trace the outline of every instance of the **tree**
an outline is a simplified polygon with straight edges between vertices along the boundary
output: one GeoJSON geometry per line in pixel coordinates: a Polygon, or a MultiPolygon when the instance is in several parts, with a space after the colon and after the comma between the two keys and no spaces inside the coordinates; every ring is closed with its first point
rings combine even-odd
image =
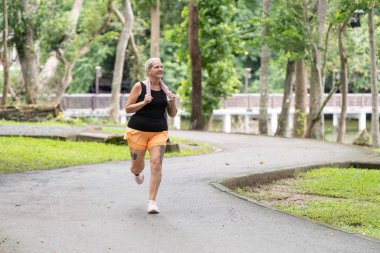
{"type": "MultiPolygon", "coordinates": [[[[135,79],[140,80],[145,77],[142,69],[141,66],[141,56],[138,48],[136,44],[135,37],[132,31],[131,29],[129,45],[131,46],[132,53],[134,58],[135,58],[135,63],[131,71],[133,71],[133,75],[132,73],[129,74],[135,78],[135,79]]],[[[113,2],[111,6],[112,10],[122,24],[125,25],[126,20],[122,12],[120,12],[117,8],[113,2]]],[[[132,11],[133,17],[135,16],[133,13],[133,7],[132,7],[132,11]]],[[[132,2],[131,5],[132,6],[132,2]]]]}
{"type": "Polygon", "coordinates": [[[191,63],[191,84],[192,89],[191,102],[191,112],[190,125],[191,129],[203,129],[202,112],[202,72],[201,53],[199,45],[198,33],[199,27],[199,12],[194,0],[190,0],[189,3],[189,47],[191,63]]]}
{"type": "Polygon", "coordinates": [[[371,1],[369,6],[368,19],[369,41],[370,47],[370,52],[371,58],[370,56],[371,68],[371,82],[372,104],[371,129],[372,143],[372,147],[379,147],[380,143],[379,142],[379,122],[378,101],[377,103],[378,95],[377,81],[376,72],[377,68],[376,59],[377,61],[376,52],[376,45],[374,31],[374,10],[376,1],[371,1]]]}
{"type": "Polygon", "coordinates": [[[65,92],[70,85],[73,79],[73,71],[75,66],[79,60],[91,51],[91,45],[94,41],[96,39],[102,35],[110,22],[112,14],[112,1],[107,2],[101,7],[98,2],[94,1],[92,2],[88,1],[86,10],[84,8],[83,19],[76,31],[76,34],[69,43],[64,43],[56,48],[57,56],[61,63],[61,72],[59,76],[56,76],[57,80],[57,84],[55,87],[55,97],[48,104],[59,105],[65,92]],[[81,34],[77,34],[79,29],[81,30],[81,34]],[[100,19],[99,16],[103,16],[103,19],[100,19]]]}
{"type": "Polygon", "coordinates": [[[110,116],[114,123],[119,122],[119,113],[120,95],[120,91],[123,73],[124,64],[125,58],[125,54],[126,48],[132,32],[132,28],[134,19],[133,11],[129,0],[123,0],[124,10],[124,14],[125,20],[122,31],[121,30],[119,41],[117,47],[117,51],[116,55],[114,71],[112,83],[112,92],[111,105],[110,116]]]}
{"type": "MultiPolygon", "coordinates": [[[[200,0],[195,2],[199,12],[199,23],[198,38],[201,55],[202,73],[202,109],[201,114],[203,123],[208,122],[212,114],[213,110],[219,107],[221,98],[225,98],[235,92],[241,83],[238,79],[233,60],[234,55],[241,42],[236,34],[239,34],[239,28],[232,19],[235,13],[236,9],[234,5],[231,1],[224,0],[220,1],[214,0],[212,1],[200,0]]],[[[189,6],[186,6],[182,13],[186,18],[181,24],[174,26],[174,29],[170,32],[172,40],[176,45],[175,52],[176,60],[180,65],[179,69],[188,75],[178,81],[179,85],[178,91],[184,110],[191,112],[192,104],[191,99],[193,91],[191,81],[186,77],[190,77],[190,69],[191,65],[188,45],[189,13],[189,6]]],[[[180,77],[183,73],[177,73],[180,77]]]]}
{"type": "Polygon", "coordinates": [[[306,111],[307,81],[306,68],[304,60],[300,59],[296,61],[295,94],[295,102],[293,126],[293,136],[298,137],[303,137],[304,135],[306,124],[306,111]]]}
{"type": "Polygon", "coordinates": [[[280,136],[285,137],[288,129],[289,117],[289,113],[291,105],[292,97],[292,89],[293,85],[294,77],[295,62],[291,60],[288,60],[286,70],[286,76],[284,84],[284,92],[282,104],[281,111],[278,121],[278,125],[275,134],[276,136],[280,136]]]}
{"type": "MultiPolygon", "coordinates": [[[[49,53],[50,57],[46,61],[43,68],[39,74],[38,91],[44,88],[49,87],[50,82],[54,82],[54,79],[58,69],[60,61],[57,55],[56,46],[52,46],[54,50],[49,53]]],[[[59,44],[64,44],[69,42],[75,36],[81,8],[84,0],[75,0],[72,6],[70,14],[70,22],[68,26],[63,29],[67,31],[62,31],[66,36],[63,37],[63,39],[59,40],[59,44]]],[[[64,55],[64,50],[61,46],[61,50],[60,54],[64,55]]],[[[58,17],[54,23],[57,24],[60,17],[58,17]]],[[[62,12],[57,15],[62,16],[62,12]]],[[[62,37],[63,35],[62,33],[58,36],[62,37]]],[[[55,40],[54,43],[58,43],[55,40]]]]}
{"type": "Polygon", "coordinates": [[[340,58],[340,62],[341,80],[340,79],[341,85],[340,83],[342,97],[341,112],[339,122],[337,141],[338,143],[342,143],[343,141],[346,130],[346,124],[347,104],[348,82],[347,63],[347,59],[344,48],[344,35],[343,33],[346,26],[346,22],[344,22],[338,26],[339,54],[340,58]]]}
{"type": "MultiPolygon", "coordinates": [[[[268,99],[269,101],[268,92],[268,86],[269,64],[269,48],[267,43],[263,43],[261,53],[260,76],[260,105],[259,126],[259,130],[260,134],[268,134],[268,99]]],[[[263,0],[263,19],[267,19],[269,15],[270,4],[270,0],[263,0]]],[[[264,20],[261,34],[262,38],[266,39],[268,32],[268,25],[264,20]]]]}
{"type": "Polygon", "coordinates": [[[50,0],[12,1],[8,3],[10,12],[9,19],[13,34],[11,41],[17,50],[21,65],[26,91],[27,98],[26,103],[46,102],[51,102],[51,104],[59,104],[62,97],[67,88],[71,84],[72,78],[72,73],[77,62],[90,51],[90,44],[103,32],[110,19],[110,12],[108,7],[113,2],[110,0],[105,3],[99,0],[92,0],[86,1],[86,7],[79,20],[79,14],[84,0],[63,1],[57,0],[50,0]],[[44,67],[40,77],[45,77],[39,87],[39,71],[40,61],[44,67]],[[41,89],[43,95],[48,95],[43,98],[37,96],[37,91],[41,89]],[[103,24],[99,16],[103,16],[104,11],[106,12],[103,24]],[[56,96],[50,101],[49,99],[53,93],[56,96]],[[92,18],[96,16],[96,20],[92,18]],[[98,25],[100,22],[100,29],[98,25]]]}
{"type": "Polygon", "coordinates": [[[234,34],[240,30],[232,20],[236,10],[233,2],[226,0],[213,1],[205,0],[198,0],[197,5],[199,12],[199,34],[202,68],[202,112],[203,122],[207,122],[214,109],[219,107],[220,99],[229,96],[236,88],[240,83],[232,60],[234,51],[237,49],[240,42],[238,37],[234,34]]]}
{"type": "Polygon", "coordinates": [[[36,18],[36,10],[38,6],[36,0],[23,0],[22,3],[13,2],[13,6],[15,11],[20,10],[22,14],[22,18],[19,20],[19,24],[18,28],[14,30],[14,39],[16,42],[16,47],[19,58],[21,65],[22,74],[26,89],[26,102],[29,104],[34,104],[37,102],[37,98],[38,70],[38,51],[36,47],[36,34],[35,27],[37,22],[35,22],[36,18]]]}
{"type": "MultiPolygon", "coordinates": [[[[311,138],[323,139],[323,120],[318,113],[320,111],[322,103],[322,97],[324,88],[322,76],[322,72],[321,49],[323,48],[322,44],[325,21],[327,7],[326,0],[317,0],[316,3],[315,9],[317,16],[312,18],[316,18],[316,31],[314,32],[312,31],[310,23],[311,20],[307,13],[305,13],[306,28],[307,28],[309,39],[312,42],[311,47],[312,56],[311,67],[310,90],[309,116],[308,121],[308,128],[306,132],[306,137],[311,138]]],[[[308,10],[309,8],[306,0],[304,0],[304,10],[308,10]]]]}
{"type": "Polygon", "coordinates": [[[152,2],[151,7],[151,37],[150,52],[150,56],[153,57],[159,57],[159,49],[160,29],[160,0],[156,0],[152,2]]]}
{"type": "MultiPolygon", "coordinates": [[[[347,54],[345,48],[345,32],[348,24],[354,17],[354,12],[359,9],[364,8],[363,3],[360,2],[358,3],[354,1],[343,0],[333,6],[330,16],[330,26],[337,26],[338,36],[338,43],[340,67],[340,84],[339,84],[342,97],[341,107],[341,111],[338,128],[337,142],[342,144],[346,130],[347,99],[348,89],[348,61],[347,54]],[[334,12],[334,6],[338,10],[334,12]]],[[[335,72],[334,70],[333,79],[334,85],[336,81],[335,72]]]]}
{"type": "Polygon", "coordinates": [[[7,2],[8,1],[4,0],[2,1],[3,13],[3,21],[4,25],[3,30],[3,51],[2,60],[4,76],[3,75],[4,80],[3,93],[1,104],[2,105],[6,105],[7,101],[7,97],[9,88],[8,89],[9,83],[9,74],[8,53],[8,17],[7,6],[7,2]]]}
{"type": "MultiPolygon", "coordinates": [[[[296,120],[299,112],[306,112],[306,85],[307,73],[303,63],[301,64],[307,56],[308,41],[303,18],[303,6],[298,2],[293,2],[278,0],[273,2],[273,7],[271,8],[270,29],[268,36],[270,46],[278,59],[286,59],[286,73],[284,89],[284,93],[281,112],[279,119],[278,127],[276,131],[276,135],[285,136],[288,131],[289,114],[292,97],[293,86],[295,90],[295,115],[294,120],[296,120]]],[[[304,125],[300,128],[296,121],[293,125],[293,131],[296,133],[304,133],[304,125]]],[[[300,114],[304,122],[305,116],[300,114]]]]}

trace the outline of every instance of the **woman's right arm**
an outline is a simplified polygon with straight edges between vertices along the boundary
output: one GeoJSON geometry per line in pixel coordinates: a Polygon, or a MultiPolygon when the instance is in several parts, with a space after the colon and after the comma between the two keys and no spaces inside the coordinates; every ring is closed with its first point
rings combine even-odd
{"type": "Polygon", "coordinates": [[[139,110],[145,106],[145,105],[151,101],[151,97],[150,95],[146,95],[143,101],[137,103],[138,96],[140,95],[142,88],[141,89],[141,84],[142,83],[138,82],[133,87],[128,97],[128,99],[125,106],[125,111],[128,113],[133,113],[139,110]]]}

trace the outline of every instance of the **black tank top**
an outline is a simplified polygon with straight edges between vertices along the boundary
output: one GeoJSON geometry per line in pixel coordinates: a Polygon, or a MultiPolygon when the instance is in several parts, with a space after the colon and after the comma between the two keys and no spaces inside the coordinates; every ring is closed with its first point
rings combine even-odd
{"type": "MultiPolygon", "coordinates": [[[[166,115],[167,102],[166,93],[162,89],[158,91],[151,90],[151,94],[153,98],[151,102],[133,114],[128,123],[128,127],[137,130],[147,132],[159,132],[168,130],[166,115]]],[[[143,101],[145,97],[146,93],[146,85],[140,81],[142,90],[137,100],[137,103],[143,101]]]]}

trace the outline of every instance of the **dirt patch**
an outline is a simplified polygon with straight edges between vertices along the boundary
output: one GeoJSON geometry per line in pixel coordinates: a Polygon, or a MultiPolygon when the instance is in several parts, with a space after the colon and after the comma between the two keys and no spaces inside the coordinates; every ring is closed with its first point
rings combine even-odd
{"type": "Polygon", "coordinates": [[[264,185],[260,185],[248,186],[244,188],[248,195],[268,206],[293,204],[300,205],[312,200],[323,200],[334,199],[332,198],[318,195],[306,194],[299,193],[295,192],[293,185],[296,179],[292,178],[277,181],[264,185]]]}

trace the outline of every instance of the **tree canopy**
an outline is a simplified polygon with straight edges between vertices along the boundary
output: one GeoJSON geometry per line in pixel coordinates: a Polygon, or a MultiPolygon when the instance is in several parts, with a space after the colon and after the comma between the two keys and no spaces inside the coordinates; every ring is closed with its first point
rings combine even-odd
{"type": "MultiPolygon", "coordinates": [[[[322,89],[327,93],[332,87],[333,69],[339,68],[339,47],[338,42],[339,26],[345,23],[347,27],[343,30],[345,41],[344,45],[348,64],[348,92],[371,92],[370,60],[367,15],[370,9],[374,9],[375,37],[379,37],[380,7],[378,1],[368,0],[311,1],[307,0],[288,1],[284,0],[272,0],[269,15],[263,15],[262,1],[238,0],[195,0],[195,4],[199,10],[199,28],[198,32],[202,66],[202,108],[203,116],[206,120],[215,108],[219,107],[220,99],[235,93],[244,91],[244,69],[250,68],[252,76],[248,81],[248,92],[256,92],[260,91],[260,54],[262,45],[266,44],[270,47],[269,82],[268,89],[270,93],[278,93],[283,91],[288,61],[304,60],[310,73],[309,80],[313,79],[313,69],[321,69],[322,89]],[[320,52],[321,67],[314,65],[313,60],[320,52]],[[324,13],[318,12],[318,3],[326,3],[324,13]],[[264,24],[268,29],[266,37],[260,34],[264,24]]],[[[25,102],[46,102],[49,96],[58,92],[75,93],[86,93],[91,91],[95,78],[95,67],[101,65],[104,79],[111,78],[117,53],[116,49],[123,27],[119,13],[122,8],[123,0],[31,0],[27,1],[15,0],[6,2],[8,12],[9,34],[7,41],[9,52],[17,51],[7,60],[11,63],[10,88],[25,102]],[[48,82],[40,79],[54,57],[56,63],[48,82]],[[30,75],[32,65],[36,67],[36,75],[30,75]],[[38,95],[32,93],[38,91],[38,95]]],[[[171,89],[177,91],[185,110],[190,110],[190,98],[192,90],[188,34],[189,14],[188,0],[159,0],[160,32],[159,54],[165,66],[165,81],[171,89]]],[[[141,65],[149,57],[151,38],[151,7],[157,4],[158,0],[131,1],[134,17],[131,38],[125,52],[125,62],[122,75],[122,82],[126,87],[142,78],[141,65]]],[[[379,59],[380,40],[376,39],[377,59],[379,59]]],[[[4,23],[1,17],[0,27],[4,29],[4,23]]]]}

